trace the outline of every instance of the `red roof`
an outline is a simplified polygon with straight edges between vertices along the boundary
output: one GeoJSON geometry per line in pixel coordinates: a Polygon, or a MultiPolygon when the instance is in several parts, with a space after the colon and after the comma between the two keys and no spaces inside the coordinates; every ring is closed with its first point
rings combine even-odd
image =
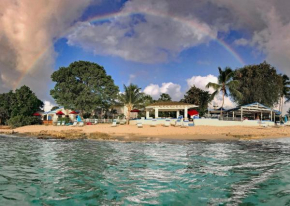
{"type": "Polygon", "coordinates": [[[58,115],[63,115],[65,114],[61,111],[59,111],[55,114],[58,115]]]}
{"type": "Polygon", "coordinates": [[[41,116],[41,114],[40,114],[36,112],[36,113],[33,114],[33,116],[41,116]]]}
{"type": "Polygon", "coordinates": [[[199,112],[196,110],[188,110],[188,114],[191,116],[195,115],[199,115],[199,112]]]}
{"type": "Polygon", "coordinates": [[[78,112],[74,111],[72,111],[68,114],[78,114],[78,112]]]}
{"type": "Polygon", "coordinates": [[[141,112],[141,111],[137,109],[134,109],[129,112],[141,112]]]}

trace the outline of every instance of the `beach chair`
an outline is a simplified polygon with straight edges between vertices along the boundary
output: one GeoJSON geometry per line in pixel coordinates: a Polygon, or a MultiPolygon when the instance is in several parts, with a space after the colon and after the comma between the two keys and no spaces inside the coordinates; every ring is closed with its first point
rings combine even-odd
{"type": "Polygon", "coordinates": [[[139,128],[143,128],[142,122],[137,122],[137,127],[139,128]]]}
{"type": "Polygon", "coordinates": [[[166,118],[164,126],[167,127],[171,126],[170,125],[170,121],[171,120],[167,119],[166,118]]]}
{"type": "Polygon", "coordinates": [[[61,126],[65,126],[65,122],[63,121],[61,125],[61,126]]]}
{"type": "Polygon", "coordinates": [[[157,120],[156,119],[152,119],[151,122],[150,127],[155,127],[157,122],[157,120]]]}
{"type": "Polygon", "coordinates": [[[125,125],[126,121],[126,119],[125,121],[124,119],[120,121],[120,125],[125,125]]]}
{"type": "Polygon", "coordinates": [[[72,124],[73,127],[77,126],[77,121],[74,121],[73,126],[72,124]]]}
{"type": "Polygon", "coordinates": [[[82,121],[78,123],[80,124],[77,126],[82,127],[84,126],[84,122],[82,121]]]}
{"type": "Polygon", "coordinates": [[[98,119],[95,119],[94,122],[94,124],[98,124],[98,119]]]}
{"type": "Polygon", "coordinates": [[[114,119],[111,126],[113,127],[117,127],[117,121],[115,120],[114,119]]]}
{"type": "Polygon", "coordinates": [[[177,121],[176,119],[175,125],[176,127],[181,126],[181,120],[179,118],[177,121]]]}
{"type": "Polygon", "coordinates": [[[57,123],[57,126],[61,126],[61,122],[59,120],[57,123]]]}
{"type": "Polygon", "coordinates": [[[189,126],[189,122],[190,121],[186,120],[182,122],[181,127],[183,128],[187,128],[189,126]]]}

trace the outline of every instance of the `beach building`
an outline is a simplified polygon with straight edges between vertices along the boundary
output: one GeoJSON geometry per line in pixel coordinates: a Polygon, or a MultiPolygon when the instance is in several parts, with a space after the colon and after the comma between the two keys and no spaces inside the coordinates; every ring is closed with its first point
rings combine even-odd
{"type": "Polygon", "coordinates": [[[43,124],[52,124],[58,121],[59,116],[63,117],[68,116],[71,122],[75,121],[76,117],[76,113],[72,110],[66,109],[63,108],[65,107],[59,107],[59,108],[54,110],[42,113],[42,118],[43,124]]]}
{"type": "MultiPolygon", "coordinates": [[[[257,102],[254,103],[245,105],[230,109],[226,110],[223,110],[223,115],[218,118],[209,118],[193,120],[195,125],[218,126],[258,126],[262,124],[270,126],[274,126],[276,117],[280,116],[281,114],[279,111],[275,110],[257,102]]],[[[213,112],[217,112],[219,111],[215,111],[213,112]]],[[[219,112],[220,114],[220,109],[219,112]]]]}
{"type": "MultiPolygon", "coordinates": [[[[114,111],[115,109],[116,116],[124,115],[124,117],[126,117],[128,110],[128,109],[125,105],[120,103],[117,103],[111,107],[111,111],[114,111]]],[[[136,119],[138,115],[138,112],[141,110],[136,111],[138,110],[132,110],[130,113],[130,119],[136,119]]]]}
{"type": "Polygon", "coordinates": [[[147,116],[140,119],[141,120],[136,120],[130,121],[130,124],[137,124],[135,123],[140,122],[143,124],[147,124],[147,125],[151,124],[153,118],[157,125],[160,124],[165,124],[165,122],[169,120],[172,125],[182,113],[183,116],[184,114],[184,119],[188,119],[189,115],[189,109],[196,108],[199,106],[191,104],[180,102],[176,102],[172,101],[170,102],[156,102],[150,105],[148,105],[145,109],[146,115],[144,116],[147,116]],[[159,112],[175,112],[176,114],[176,118],[172,118],[168,119],[169,118],[163,118],[159,117],[159,112]],[[150,114],[155,114],[151,117],[150,114]]]}
{"type": "Polygon", "coordinates": [[[176,112],[176,117],[177,119],[180,115],[180,111],[183,111],[184,117],[186,119],[188,119],[188,110],[192,108],[196,108],[199,106],[182,102],[177,102],[171,101],[173,102],[157,102],[150,105],[146,107],[146,119],[150,118],[149,113],[150,115],[150,112],[154,111],[155,117],[156,120],[159,116],[159,112],[161,111],[166,112],[176,112]]]}
{"type": "Polygon", "coordinates": [[[276,116],[278,116],[282,114],[278,111],[268,107],[260,103],[256,102],[251,104],[241,106],[231,109],[225,111],[224,114],[223,120],[241,121],[246,120],[254,120],[271,121],[271,122],[275,121],[276,116]]]}

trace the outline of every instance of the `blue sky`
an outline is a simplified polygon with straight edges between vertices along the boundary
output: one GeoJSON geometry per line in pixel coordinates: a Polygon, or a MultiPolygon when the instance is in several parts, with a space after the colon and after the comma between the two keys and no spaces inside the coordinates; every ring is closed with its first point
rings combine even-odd
{"type": "MultiPolygon", "coordinates": [[[[244,66],[218,41],[223,41],[242,58],[245,64],[258,64],[265,60],[277,68],[279,72],[290,75],[290,13],[290,1],[278,0],[245,0],[241,1],[223,0],[179,0],[84,0],[80,1],[68,0],[39,0],[32,5],[30,0],[15,0],[22,3],[17,5],[8,0],[2,0],[0,10],[0,25],[2,29],[0,33],[0,93],[25,85],[29,86],[37,95],[41,99],[48,104],[56,104],[49,94],[50,89],[54,86],[49,76],[60,67],[67,66],[74,61],[83,60],[92,61],[104,67],[113,78],[122,91],[123,84],[133,83],[139,85],[145,93],[150,94],[156,99],[164,92],[170,94],[175,101],[181,99],[190,86],[194,85],[204,90],[208,81],[217,81],[218,68],[228,66],[234,69],[244,66]],[[108,16],[98,20],[98,16],[108,16]],[[94,17],[96,21],[87,21],[94,17]]],[[[234,105],[230,99],[226,99],[226,105],[230,107],[234,105]]],[[[222,101],[220,96],[213,100],[218,104],[222,101]]]]}
{"type": "MultiPolygon", "coordinates": [[[[122,91],[122,85],[127,84],[131,82],[137,84],[144,89],[144,88],[150,84],[161,84],[165,82],[172,82],[180,85],[185,91],[187,88],[187,84],[186,79],[190,78],[193,76],[206,76],[210,74],[217,75],[219,65],[221,68],[228,66],[234,69],[243,66],[234,56],[215,40],[182,50],[178,55],[163,62],[157,63],[152,63],[148,62],[144,63],[128,60],[117,56],[96,54],[92,51],[87,50],[81,47],[67,44],[67,38],[61,38],[54,44],[55,50],[58,54],[56,59],[55,70],[62,66],[67,66],[72,62],[80,60],[92,61],[104,66],[108,74],[112,76],[116,83],[122,91]]],[[[222,33],[217,35],[224,40],[232,49],[236,51],[246,64],[252,64],[259,63],[265,59],[264,55],[253,55],[253,49],[250,47],[241,47],[234,44],[234,41],[247,35],[247,32],[231,30],[224,34],[222,33]]],[[[120,11],[126,1],[122,1],[118,2],[111,0],[87,8],[79,20],[84,21],[92,17],[120,11]]]]}

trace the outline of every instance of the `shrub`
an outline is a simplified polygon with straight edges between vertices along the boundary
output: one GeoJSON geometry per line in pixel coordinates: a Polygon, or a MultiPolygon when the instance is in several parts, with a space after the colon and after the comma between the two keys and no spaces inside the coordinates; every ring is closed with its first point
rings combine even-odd
{"type": "Polygon", "coordinates": [[[8,125],[14,127],[19,127],[29,125],[34,125],[41,124],[42,122],[40,118],[39,117],[27,116],[19,115],[14,117],[13,117],[8,120],[8,125]]]}

